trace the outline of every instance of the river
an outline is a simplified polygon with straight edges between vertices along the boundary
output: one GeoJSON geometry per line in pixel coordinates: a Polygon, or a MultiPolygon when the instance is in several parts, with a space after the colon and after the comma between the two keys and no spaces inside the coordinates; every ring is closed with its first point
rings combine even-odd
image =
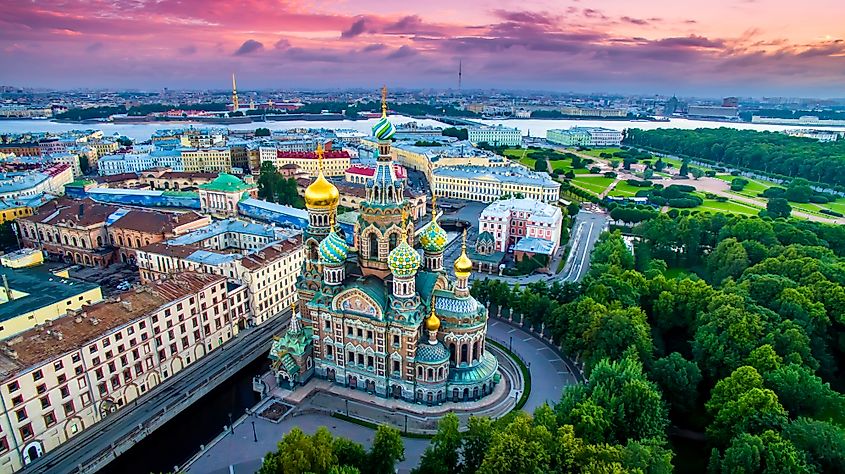
{"type": "MultiPolygon", "coordinates": [[[[118,133],[138,141],[147,140],[156,130],[177,128],[191,126],[199,128],[227,128],[233,130],[252,130],[261,127],[277,130],[300,128],[351,129],[368,133],[378,119],[365,120],[317,121],[292,121],[258,122],[242,124],[222,125],[181,122],[159,122],[128,124],[98,123],[62,123],[46,120],[0,120],[0,134],[10,134],[30,132],[59,132],[84,129],[100,129],[108,136],[118,133]]],[[[762,124],[702,121],[677,118],[672,118],[667,122],[616,120],[511,119],[497,120],[478,120],[478,122],[493,125],[501,124],[506,126],[518,128],[526,135],[545,137],[547,130],[580,126],[602,127],[621,130],[629,128],[651,129],[664,128],[679,128],[684,129],[725,127],[763,131],[779,131],[803,127],[762,124]]],[[[398,125],[414,121],[421,125],[448,127],[445,123],[429,119],[415,119],[405,116],[395,115],[390,118],[394,124],[398,125]]],[[[817,127],[823,129],[831,129],[828,127],[817,127]]]]}
{"type": "Polygon", "coordinates": [[[180,466],[198,451],[201,445],[206,444],[223,431],[223,426],[230,425],[229,416],[236,420],[259,401],[260,397],[252,388],[252,379],[254,375],[265,372],[268,368],[268,358],[260,357],[226,381],[113,461],[100,471],[101,474],[146,473],[172,472],[174,466],[180,466]]]}

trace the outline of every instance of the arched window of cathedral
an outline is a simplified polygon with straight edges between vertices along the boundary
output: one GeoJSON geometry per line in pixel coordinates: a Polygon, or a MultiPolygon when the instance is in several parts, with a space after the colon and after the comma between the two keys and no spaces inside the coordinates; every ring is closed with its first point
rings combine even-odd
{"type": "Polygon", "coordinates": [[[441,368],[438,368],[438,372],[437,375],[438,379],[442,379],[443,377],[443,367],[439,367],[441,368]]]}
{"type": "Polygon", "coordinates": [[[398,244],[397,245],[398,238],[396,233],[392,233],[389,238],[389,251],[392,251],[398,244]]]}
{"type": "Polygon", "coordinates": [[[461,348],[460,363],[464,363],[468,362],[468,345],[466,344],[461,344],[461,348]]]}
{"type": "Polygon", "coordinates": [[[318,258],[318,252],[316,242],[312,241],[309,246],[309,251],[310,259],[316,261],[318,258]]]}
{"type": "Polygon", "coordinates": [[[456,356],[456,348],[454,343],[449,344],[450,356],[450,362],[453,364],[457,365],[456,356]]]}
{"type": "Polygon", "coordinates": [[[423,375],[423,369],[422,367],[418,367],[417,373],[417,377],[421,379],[422,379],[423,375]]]}
{"type": "Polygon", "coordinates": [[[431,380],[433,379],[433,375],[434,373],[432,368],[429,368],[427,371],[427,376],[426,380],[431,380]]]}
{"type": "Polygon", "coordinates": [[[369,254],[370,258],[376,259],[379,255],[378,248],[378,239],[375,233],[371,233],[369,237],[369,254]]]}
{"type": "Polygon", "coordinates": [[[479,343],[480,342],[476,341],[473,344],[472,357],[474,362],[478,360],[479,348],[479,343]]]}

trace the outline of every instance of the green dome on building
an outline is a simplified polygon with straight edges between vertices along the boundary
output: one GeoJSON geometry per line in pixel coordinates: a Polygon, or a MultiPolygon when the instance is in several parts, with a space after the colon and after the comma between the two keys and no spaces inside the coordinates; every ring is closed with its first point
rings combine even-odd
{"type": "Polygon", "coordinates": [[[227,173],[220,173],[217,178],[208,183],[199,186],[199,188],[204,190],[229,193],[246,191],[253,188],[255,186],[246,183],[237,177],[227,173]]]}

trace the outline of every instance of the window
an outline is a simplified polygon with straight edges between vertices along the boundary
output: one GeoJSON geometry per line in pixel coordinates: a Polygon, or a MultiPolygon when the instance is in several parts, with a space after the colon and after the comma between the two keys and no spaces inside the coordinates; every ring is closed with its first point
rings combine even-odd
{"type": "Polygon", "coordinates": [[[22,439],[26,441],[27,440],[33,436],[33,431],[31,425],[32,424],[26,424],[19,429],[20,434],[22,439]]]}
{"type": "Polygon", "coordinates": [[[97,346],[98,345],[94,344],[90,346],[89,347],[89,353],[93,354],[94,353],[97,351],[97,346]]]}
{"type": "Polygon", "coordinates": [[[27,419],[27,415],[26,408],[21,408],[14,413],[16,413],[17,421],[23,421],[27,419]]]}
{"type": "Polygon", "coordinates": [[[54,368],[57,372],[58,371],[63,369],[63,361],[59,360],[55,362],[54,363],[54,368]]]}
{"type": "Polygon", "coordinates": [[[60,394],[62,398],[66,398],[70,396],[70,394],[69,390],[67,386],[64,386],[60,388],[60,394]]]}
{"type": "Polygon", "coordinates": [[[56,423],[56,418],[54,413],[50,412],[45,415],[44,416],[44,420],[47,427],[50,427],[56,423]]]}
{"type": "Polygon", "coordinates": [[[79,353],[74,353],[71,358],[73,363],[79,363],[81,359],[81,358],[79,353]]]}
{"type": "Polygon", "coordinates": [[[33,374],[33,380],[36,381],[40,380],[43,378],[43,374],[41,369],[34,371],[33,374]]]}
{"type": "Polygon", "coordinates": [[[17,391],[19,388],[19,383],[16,381],[7,384],[7,390],[10,392],[17,391]]]}
{"type": "Polygon", "coordinates": [[[40,399],[40,401],[42,409],[46,408],[50,406],[50,402],[49,395],[46,396],[40,399]]]}
{"type": "Polygon", "coordinates": [[[65,383],[67,379],[66,375],[64,374],[59,374],[57,377],[57,382],[60,384],[65,383]]]}
{"type": "Polygon", "coordinates": [[[67,402],[63,405],[63,409],[64,411],[66,416],[69,416],[73,414],[75,410],[73,401],[72,400],[67,402]]]}
{"type": "Polygon", "coordinates": [[[7,452],[9,449],[9,445],[7,440],[5,436],[4,437],[0,437],[0,454],[7,452]]]}

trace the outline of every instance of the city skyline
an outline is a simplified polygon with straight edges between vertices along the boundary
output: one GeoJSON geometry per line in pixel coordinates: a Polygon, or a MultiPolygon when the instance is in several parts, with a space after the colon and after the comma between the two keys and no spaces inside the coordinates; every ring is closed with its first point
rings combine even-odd
{"type": "Polygon", "coordinates": [[[236,71],[241,89],[363,87],[384,81],[396,87],[457,87],[460,62],[465,89],[491,88],[532,90],[709,95],[763,95],[837,97],[845,95],[840,79],[845,66],[845,35],[835,13],[844,7],[831,0],[812,0],[797,11],[784,1],[720,0],[693,7],[647,0],[633,5],[613,0],[590,5],[577,1],[494,2],[474,0],[459,5],[436,0],[411,10],[397,5],[381,6],[373,2],[244,2],[48,1],[9,5],[0,13],[0,61],[17,66],[0,73],[0,83],[27,87],[162,88],[224,89],[228,75],[236,71]]]}

